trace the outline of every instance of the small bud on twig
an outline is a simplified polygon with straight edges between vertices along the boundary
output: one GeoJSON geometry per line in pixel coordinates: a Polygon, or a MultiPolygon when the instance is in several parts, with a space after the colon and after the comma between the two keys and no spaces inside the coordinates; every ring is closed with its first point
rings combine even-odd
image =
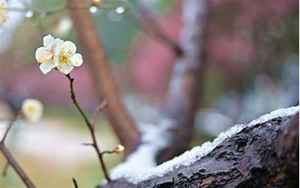
{"type": "Polygon", "coordinates": [[[123,153],[125,151],[125,147],[124,146],[119,144],[120,145],[117,145],[113,151],[116,153],[123,153]]]}

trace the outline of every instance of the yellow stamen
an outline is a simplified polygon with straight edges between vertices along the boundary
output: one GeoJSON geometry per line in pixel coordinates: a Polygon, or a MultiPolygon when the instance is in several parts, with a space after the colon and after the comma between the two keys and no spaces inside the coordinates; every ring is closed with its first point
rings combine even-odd
{"type": "Polygon", "coordinates": [[[60,63],[65,64],[67,64],[69,61],[70,55],[67,53],[63,52],[60,54],[59,61],[60,59],[60,63]]]}

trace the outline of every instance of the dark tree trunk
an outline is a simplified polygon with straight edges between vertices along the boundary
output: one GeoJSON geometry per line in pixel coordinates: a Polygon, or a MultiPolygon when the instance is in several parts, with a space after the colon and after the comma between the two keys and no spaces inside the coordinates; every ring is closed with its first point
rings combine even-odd
{"type": "Polygon", "coordinates": [[[135,188],[151,187],[158,188],[171,188],[176,187],[181,188],[185,187],[218,188],[218,187],[231,188],[237,187],[242,188],[258,188],[262,187],[271,188],[294,188],[299,187],[298,183],[299,177],[299,159],[298,119],[298,115],[276,117],[263,123],[258,123],[253,126],[244,128],[241,132],[237,133],[226,139],[208,154],[188,166],[181,166],[166,174],[161,177],[154,177],[136,184],[132,184],[123,179],[116,180],[102,187],[111,188],[124,188],[128,187],[135,188]]]}

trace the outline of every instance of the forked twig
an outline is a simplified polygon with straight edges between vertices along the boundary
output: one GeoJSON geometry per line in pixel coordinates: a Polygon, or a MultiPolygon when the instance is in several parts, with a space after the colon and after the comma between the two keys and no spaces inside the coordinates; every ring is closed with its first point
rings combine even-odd
{"type": "Polygon", "coordinates": [[[96,153],[101,167],[103,171],[105,177],[108,182],[112,181],[111,180],[108,173],[103,157],[101,151],[97,142],[94,126],[93,125],[88,118],[82,109],[76,97],[74,87],[74,77],[73,79],[69,73],[66,77],[69,81],[70,85],[70,93],[72,101],[76,108],[79,112],[83,118],[86,125],[90,133],[91,139],[92,139],[92,143],[90,144],[89,145],[93,147],[96,153]]]}

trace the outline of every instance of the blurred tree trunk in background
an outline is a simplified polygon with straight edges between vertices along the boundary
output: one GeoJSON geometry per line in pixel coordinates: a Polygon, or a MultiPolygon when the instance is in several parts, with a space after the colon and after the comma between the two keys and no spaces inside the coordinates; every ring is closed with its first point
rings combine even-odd
{"type": "Polygon", "coordinates": [[[88,64],[91,76],[94,80],[95,85],[100,99],[102,100],[106,100],[108,104],[107,115],[111,125],[119,139],[122,144],[127,148],[125,152],[132,152],[139,141],[139,134],[134,121],[126,109],[123,102],[117,86],[112,76],[105,50],[102,45],[102,42],[100,37],[97,33],[96,27],[93,19],[88,9],[80,9],[75,7],[88,7],[90,2],[83,0],[68,0],[68,5],[70,9],[73,21],[77,35],[85,57],[88,64]]]}

